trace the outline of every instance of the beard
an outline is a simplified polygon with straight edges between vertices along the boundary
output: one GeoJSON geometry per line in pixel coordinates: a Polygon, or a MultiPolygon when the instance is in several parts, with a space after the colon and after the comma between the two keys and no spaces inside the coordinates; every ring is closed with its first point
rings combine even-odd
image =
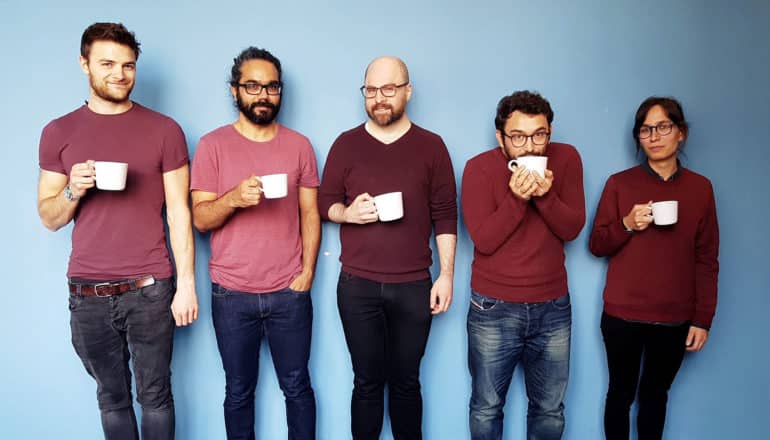
{"type": "Polygon", "coordinates": [[[371,109],[366,110],[370,119],[378,125],[383,127],[391,125],[403,117],[405,109],[403,106],[399,108],[394,108],[392,105],[384,103],[374,105],[371,109]],[[378,110],[390,110],[390,113],[376,113],[378,110]]]}
{"type": "Polygon", "coordinates": [[[128,101],[132,90],[133,90],[133,86],[123,90],[114,90],[104,83],[97,83],[93,77],[89,77],[90,86],[96,96],[106,101],[118,104],[128,101]]]}
{"type": "Polygon", "coordinates": [[[280,108],[280,100],[277,105],[270,102],[266,99],[257,101],[247,105],[241,98],[240,92],[236,97],[236,105],[238,109],[248,120],[257,125],[262,126],[266,126],[272,123],[278,115],[280,108]],[[264,109],[257,110],[258,107],[262,107],[264,109]]]}

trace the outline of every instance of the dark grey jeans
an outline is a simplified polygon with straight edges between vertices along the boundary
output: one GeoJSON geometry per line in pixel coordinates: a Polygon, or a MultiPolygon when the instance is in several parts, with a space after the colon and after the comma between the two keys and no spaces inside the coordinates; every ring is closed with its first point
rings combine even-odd
{"type": "Polygon", "coordinates": [[[131,358],[136,379],[137,398],[142,407],[141,431],[143,440],[173,439],[175,426],[174,407],[170,381],[170,365],[172,350],[174,323],[170,308],[174,292],[174,279],[169,278],[156,281],[153,285],[115,296],[105,297],[71,295],[69,302],[72,343],[86,370],[97,382],[97,396],[105,438],[109,440],[139,440],[137,424],[133,409],[129,363],[131,358]]]}

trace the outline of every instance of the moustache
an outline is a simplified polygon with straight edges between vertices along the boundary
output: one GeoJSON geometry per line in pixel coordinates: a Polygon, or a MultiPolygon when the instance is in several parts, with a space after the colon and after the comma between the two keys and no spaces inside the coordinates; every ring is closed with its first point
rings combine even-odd
{"type": "Polygon", "coordinates": [[[378,103],[380,104],[376,104],[372,109],[372,111],[383,110],[392,110],[392,106],[386,103],[378,103]]]}
{"type": "Polygon", "coordinates": [[[266,101],[260,101],[252,103],[249,107],[249,111],[253,111],[258,107],[265,107],[270,109],[274,111],[276,110],[276,105],[270,102],[265,100],[266,101]]]}

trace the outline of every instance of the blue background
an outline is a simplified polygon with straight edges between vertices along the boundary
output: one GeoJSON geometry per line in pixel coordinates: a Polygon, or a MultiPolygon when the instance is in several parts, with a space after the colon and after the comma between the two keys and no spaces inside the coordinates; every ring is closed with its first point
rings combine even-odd
{"type": "MultiPolygon", "coordinates": [[[[359,92],[365,66],[375,56],[394,53],[407,61],[415,91],[408,112],[415,122],[442,135],[450,150],[458,183],[467,159],[495,145],[493,119],[498,98],[520,88],[540,91],[555,108],[554,140],[573,143],[583,155],[588,226],[566,249],[574,316],[571,378],[566,401],[566,439],[600,439],[603,402],[607,378],[598,321],[606,262],[588,254],[587,235],[605,178],[636,163],[630,132],[635,107],[650,94],[673,95],[681,99],[692,128],[683,164],[713,180],[721,230],[720,303],[706,350],[687,357],[670,396],[667,439],[769,439],[767,414],[770,404],[768,321],[770,278],[765,254],[770,246],[767,143],[770,138],[770,1],[708,1],[463,1],[319,2],[312,1],[252,2],[131,1],[124,6],[104,1],[28,2],[0,0],[0,122],[4,139],[2,147],[3,242],[0,335],[0,439],[101,438],[94,382],[88,377],[70,345],[65,274],[70,247],[71,225],[54,234],[42,228],[36,210],[38,138],[45,123],[80,106],[89,93],[77,61],[81,31],[94,21],[121,21],[143,42],[133,99],[177,119],[185,131],[192,154],[201,135],[236,118],[225,82],[234,56],[247,45],[266,47],[282,59],[286,83],[281,122],[309,136],[321,166],[336,135],[366,118],[359,92]]],[[[472,244],[461,224],[455,278],[455,300],[450,312],[435,319],[422,369],[425,404],[424,430],[426,439],[466,439],[469,390],[465,329],[472,244]]],[[[173,365],[178,439],[224,439],[222,407],[224,380],[210,316],[207,237],[196,234],[198,289],[201,310],[199,322],[176,333],[173,365]]],[[[349,439],[349,399],[353,375],[336,308],[335,291],[339,252],[338,227],[325,224],[313,293],[315,316],[311,368],[318,404],[319,439],[349,439]]],[[[286,437],[283,401],[264,345],[257,399],[257,438],[278,439],[286,437]]],[[[506,438],[523,438],[526,405],[521,378],[517,373],[506,408],[506,438]]]]}

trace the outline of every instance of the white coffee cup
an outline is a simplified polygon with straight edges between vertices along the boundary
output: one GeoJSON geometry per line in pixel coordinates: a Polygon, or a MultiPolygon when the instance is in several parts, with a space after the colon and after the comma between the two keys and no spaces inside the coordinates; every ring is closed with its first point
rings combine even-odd
{"type": "Polygon", "coordinates": [[[522,156],[508,161],[508,169],[513,172],[517,166],[522,166],[528,170],[537,172],[542,177],[544,177],[547,164],[547,156],[522,156]]]}
{"type": "Polygon", "coordinates": [[[391,192],[389,193],[385,193],[374,197],[374,202],[377,212],[380,221],[391,221],[399,219],[403,217],[403,205],[402,192],[391,192]]]}
{"type": "Polygon", "coordinates": [[[274,174],[262,176],[260,179],[262,184],[262,190],[264,194],[264,197],[269,199],[287,197],[287,173],[281,173],[279,174],[274,174]]]}
{"type": "Polygon", "coordinates": [[[94,162],[96,187],[101,190],[108,190],[117,191],[124,190],[126,185],[127,171],[128,164],[120,162],[98,161],[94,162]]]}
{"type": "Polygon", "coordinates": [[[678,220],[678,201],[663,201],[652,203],[651,205],[653,221],[656,225],[668,225],[675,224],[678,220]]]}

